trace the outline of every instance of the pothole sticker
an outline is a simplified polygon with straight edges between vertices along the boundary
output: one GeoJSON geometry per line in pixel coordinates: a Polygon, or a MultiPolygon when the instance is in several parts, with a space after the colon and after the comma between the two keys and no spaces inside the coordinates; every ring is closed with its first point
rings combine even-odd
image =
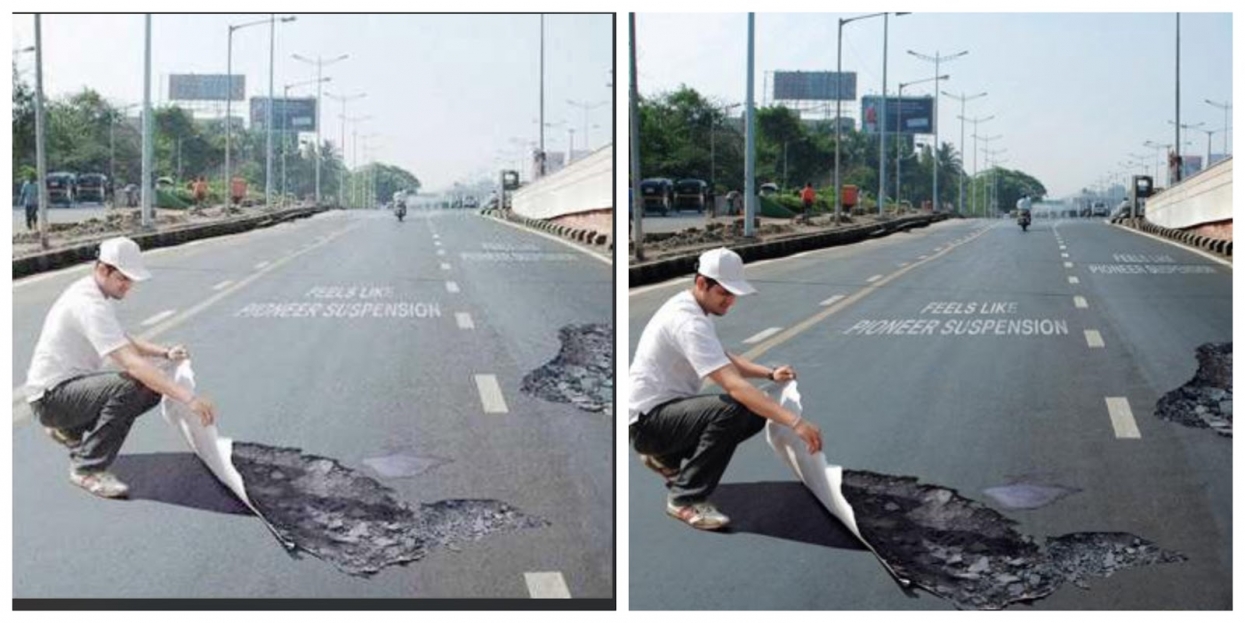
{"type": "Polygon", "coordinates": [[[1233,391],[1232,386],[1232,342],[1218,344],[1208,343],[1198,347],[1196,351],[1198,370],[1192,380],[1162,397],[1157,404],[1155,414],[1159,418],[1193,428],[1210,428],[1220,435],[1232,438],[1233,419],[1232,412],[1233,391]]]}
{"type": "Polygon", "coordinates": [[[393,491],[368,476],[345,467],[333,459],[305,454],[298,449],[234,442],[232,462],[244,479],[247,496],[277,535],[293,551],[302,550],[331,563],[350,575],[371,575],[390,565],[405,564],[423,558],[431,548],[442,547],[457,549],[457,544],[504,532],[546,526],[549,522],[526,514],[498,500],[445,500],[413,508],[395,499],[393,491]]]}
{"type": "Polygon", "coordinates": [[[842,492],[852,506],[861,534],[900,577],[963,608],[1000,609],[1012,603],[1046,598],[1067,581],[1086,589],[1088,578],[1109,576],[1119,569],[1186,560],[1184,555],[1165,550],[1140,537],[1125,533],[1077,533],[1038,540],[1015,530],[1016,522],[985,506],[944,487],[920,483],[916,478],[884,475],[865,471],[843,470],[842,492]]]}
{"type": "Polygon", "coordinates": [[[569,325],[558,330],[561,348],[556,358],[523,377],[521,388],[524,392],[552,402],[569,403],[585,411],[613,414],[614,390],[614,331],[612,325],[600,324],[569,325]]]}

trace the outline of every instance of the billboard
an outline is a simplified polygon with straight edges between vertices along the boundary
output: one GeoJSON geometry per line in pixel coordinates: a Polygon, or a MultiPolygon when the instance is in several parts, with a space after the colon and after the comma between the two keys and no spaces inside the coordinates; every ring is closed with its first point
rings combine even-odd
{"type": "Polygon", "coordinates": [[[773,96],[774,100],[810,100],[851,101],[856,99],[856,74],[852,72],[835,73],[831,72],[775,71],[773,96]]]}
{"type": "MultiPolygon", "coordinates": [[[[929,96],[919,97],[887,98],[886,121],[888,132],[899,132],[913,134],[935,134],[934,98],[929,96]]],[[[881,114],[881,96],[864,96],[861,100],[862,130],[868,133],[877,132],[881,114]]]]}
{"type": "Polygon", "coordinates": [[[181,101],[243,101],[245,97],[245,75],[213,74],[202,75],[192,74],[170,74],[168,83],[170,100],[181,101]]]}
{"type": "MultiPolygon", "coordinates": [[[[274,98],[272,111],[274,130],[279,131],[304,132],[316,132],[316,98],[274,98]]],[[[265,129],[267,97],[262,97],[251,98],[250,113],[252,128],[258,130],[265,129]]]]}

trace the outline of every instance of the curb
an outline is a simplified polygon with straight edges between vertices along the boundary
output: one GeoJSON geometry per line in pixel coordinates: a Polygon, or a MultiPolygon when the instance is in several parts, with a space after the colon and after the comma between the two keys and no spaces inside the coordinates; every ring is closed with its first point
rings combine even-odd
{"type": "Polygon", "coordinates": [[[1143,218],[1118,218],[1111,220],[1111,223],[1131,228],[1168,239],[1189,246],[1213,253],[1230,259],[1232,255],[1232,241],[1202,236],[1190,231],[1166,228],[1153,223],[1143,218]]]}
{"type": "MultiPolygon", "coordinates": [[[[296,208],[296,209],[254,216],[236,220],[182,227],[177,229],[128,235],[144,250],[178,245],[200,239],[228,235],[274,225],[285,221],[308,217],[331,209],[326,207],[296,208]]],[[[21,257],[13,260],[13,279],[20,278],[95,260],[100,240],[21,257]]]]}
{"type": "Polygon", "coordinates": [[[608,234],[602,233],[587,229],[578,229],[541,219],[533,219],[512,213],[508,215],[501,212],[496,208],[480,210],[480,215],[522,225],[529,228],[544,231],[559,237],[586,245],[604,247],[613,251],[613,242],[608,234]]]}
{"type": "MultiPolygon", "coordinates": [[[[765,242],[742,244],[728,247],[740,255],[745,263],[787,256],[806,251],[854,243],[868,239],[881,237],[909,229],[924,227],[950,217],[945,214],[905,217],[888,222],[833,231],[796,236],[765,242]]],[[[689,274],[694,271],[699,252],[695,252],[637,265],[629,266],[628,288],[646,285],[689,274]]]]}

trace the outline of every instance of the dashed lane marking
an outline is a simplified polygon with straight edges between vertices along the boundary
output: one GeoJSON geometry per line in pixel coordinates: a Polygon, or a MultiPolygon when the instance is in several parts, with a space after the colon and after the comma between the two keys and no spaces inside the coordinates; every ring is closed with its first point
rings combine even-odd
{"type": "Polygon", "coordinates": [[[1073,267],[1073,263],[1071,262],[1064,262],[1064,267],[1067,268],[1071,268],[1073,267]]]}
{"type": "Polygon", "coordinates": [[[535,599],[569,599],[571,596],[562,574],[558,572],[528,572],[524,574],[526,583],[530,596],[535,599]]]}
{"type": "Polygon", "coordinates": [[[1106,397],[1105,399],[1116,438],[1123,439],[1139,439],[1141,436],[1128,401],[1127,397],[1106,397]]]}
{"type": "Polygon", "coordinates": [[[1069,258],[1069,254],[1065,253],[1061,253],[1061,257],[1065,259],[1069,258]]]}
{"type": "Polygon", "coordinates": [[[1087,300],[1081,296],[1075,296],[1074,299],[1074,303],[1077,308],[1083,309],[1088,308],[1087,300]]]}
{"type": "Polygon", "coordinates": [[[1085,330],[1084,332],[1088,347],[1091,348],[1104,348],[1105,344],[1099,331],[1095,330],[1085,330]]]}
{"type": "Polygon", "coordinates": [[[752,344],[760,342],[781,331],[782,327],[770,327],[748,338],[743,341],[744,344],[752,344]]]}
{"type": "Polygon", "coordinates": [[[827,306],[832,305],[841,299],[845,298],[845,295],[839,294],[840,295],[835,295],[823,301],[818,305],[822,306],[827,306]]]}
{"type": "Polygon", "coordinates": [[[268,266],[271,263],[268,261],[263,261],[256,264],[255,264],[254,268],[257,270],[261,270],[268,266]]]}
{"type": "Polygon", "coordinates": [[[872,283],[877,281],[883,278],[883,275],[878,274],[880,275],[875,275],[867,279],[867,283],[872,283]]]}
{"type": "Polygon", "coordinates": [[[500,414],[507,413],[508,409],[495,375],[487,374],[476,374],[474,378],[480,398],[484,412],[492,414],[500,414]]]}
{"type": "Polygon", "coordinates": [[[437,249],[435,253],[439,256],[444,256],[446,252],[445,251],[444,249],[437,249]]]}
{"type": "Polygon", "coordinates": [[[456,312],[455,315],[457,324],[460,329],[474,329],[475,326],[469,313],[465,312],[456,312]]]}
{"type": "Polygon", "coordinates": [[[446,281],[446,288],[449,293],[457,293],[461,291],[457,283],[453,281],[446,281]]]}
{"type": "Polygon", "coordinates": [[[141,322],[141,326],[149,326],[154,325],[172,316],[176,313],[176,310],[165,310],[141,322]]]}
{"type": "Polygon", "coordinates": [[[441,270],[449,270],[451,269],[450,264],[446,263],[442,262],[444,263],[440,263],[440,266],[441,270]]]}
{"type": "Polygon", "coordinates": [[[227,280],[219,283],[211,287],[213,291],[218,291],[227,287],[233,283],[233,280],[227,280]]]}
{"type": "Polygon", "coordinates": [[[1068,283],[1071,284],[1079,284],[1080,282],[1078,277],[1074,276],[1069,276],[1068,279],[1068,283]]]}

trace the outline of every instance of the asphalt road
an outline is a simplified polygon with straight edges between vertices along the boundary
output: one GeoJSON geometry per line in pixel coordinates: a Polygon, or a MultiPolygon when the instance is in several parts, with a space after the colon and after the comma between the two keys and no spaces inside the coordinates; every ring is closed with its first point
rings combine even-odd
{"type": "MultiPolygon", "coordinates": [[[[1232,341],[1231,268],[1202,256],[1092,219],[1039,219],[1025,234],[1010,220],[955,220],[881,239],[747,266],[747,275],[760,294],[742,299],[716,325],[726,347],[770,365],[791,363],[799,374],[805,416],[820,424],[830,462],[952,488],[1017,520],[1019,531],[1039,538],[1077,532],[1128,532],[1188,556],[1187,562],[1127,569],[1090,581],[1090,591],[1067,585],[1045,599],[1012,610],[1232,608],[1232,440],[1160,420],[1152,415],[1159,397],[1189,381],[1198,367],[1193,352],[1201,343],[1232,341]],[[1037,479],[1081,490],[1038,510],[1006,510],[982,492],[1016,479],[1037,479]],[[955,333],[976,320],[1034,320],[1034,335],[955,333]],[[1126,398],[1140,437],[1118,437],[1105,399],[1126,398]],[[912,319],[903,335],[879,333],[877,321],[912,319]],[[914,327],[930,328],[929,334],[909,335],[914,327]]],[[[841,532],[832,516],[791,497],[795,476],[776,459],[762,435],[740,446],[713,500],[734,510],[734,533],[701,533],[665,516],[663,484],[629,452],[630,606],[637,609],[951,609],[951,603],[921,591],[907,596],[868,551],[824,536],[841,532]],[[796,507],[807,509],[798,517],[783,514],[796,507]]],[[[633,289],[629,315],[631,350],[655,309],[689,281],[633,289]]]]}
{"type": "MultiPolygon", "coordinates": [[[[464,211],[417,211],[400,223],[388,211],[334,212],[245,234],[211,239],[144,254],[153,276],[117,305],[124,325],[134,333],[189,346],[200,390],[217,402],[221,434],[242,441],[301,448],[377,478],[410,505],[450,499],[496,499],[551,522],[547,527],[494,535],[450,549],[435,549],[423,560],[364,578],[348,576],[321,559],[289,557],[260,521],[203,501],[215,482],[186,478],[188,450],[155,410],[143,416],[132,431],[116,467],[150,494],[128,501],[107,501],[88,495],[68,483],[65,451],[48,440],[24,407],[14,404],[13,589],[15,597],[439,597],[526,598],[541,590],[529,588],[530,573],[557,573],[572,598],[612,596],[614,531],[612,419],[520,393],[521,378],[558,355],[558,329],[570,323],[613,323],[613,270],[608,262],[557,241],[464,211]],[[404,303],[409,317],[387,313],[359,318],[274,316],[258,312],[270,304],[367,303],[404,303]],[[426,468],[412,477],[384,478],[364,465],[364,460],[403,453],[426,468]],[[494,376],[506,411],[489,412],[476,378],[494,376]],[[160,486],[179,477],[182,487],[160,486]]],[[[14,286],[14,387],[21,385],[45,312],[62,289],[87,269],[80,267],[18,281],[14,286]]]]}

